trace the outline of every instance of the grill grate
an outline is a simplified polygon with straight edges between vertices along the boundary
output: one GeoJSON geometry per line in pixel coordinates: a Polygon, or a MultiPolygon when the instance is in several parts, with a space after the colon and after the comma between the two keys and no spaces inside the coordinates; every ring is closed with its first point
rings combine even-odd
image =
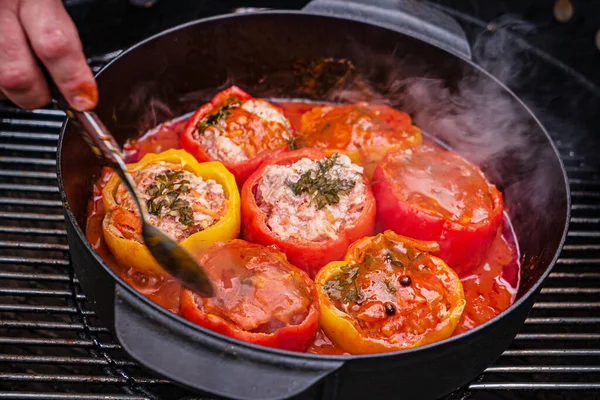
{"type": "MultiPolygon", "coordinates": [[[[103,400],[176,399],[186,395],[167,381],[149,375],[131,361],[86,305],[86,300],[70,267],[60,197],[57,189],[55,159],[58,134],[64,115],[58,111],[48,109],[25,111],[0,103],[0,399],[76,399],[103,400]]],[[[600,389],[600,246],[600,172],[589,166],[569,143],[556,141],[567,167],[573,198],[571,227],[562,256],[549,278],[521,332],[496,364],[465,388],[453,394],[449,398],[501,398],[523,395],[522,390],[542,389],[549,399],[569,393],[578,398],[600,389]]]]}
{"type": "Polygon", "coordinates": [[[0,398],[15,399],[41,398],[46,399],[149,399],[159,398],[157,387],[169,383],[145,374],[130,360],[85,305],[85,298],[70,268],[61,202],[57,187],[55,162],[58,133],[64,117],[62,112],[46,109],[29,112],[2,105],[0,109],[0,388],[0,398]]]}

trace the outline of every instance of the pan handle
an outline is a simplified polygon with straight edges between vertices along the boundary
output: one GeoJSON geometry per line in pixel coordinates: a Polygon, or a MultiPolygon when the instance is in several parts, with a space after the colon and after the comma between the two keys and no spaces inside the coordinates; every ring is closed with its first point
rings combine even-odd
{"type": "Polygon", "coordinates": [[[458,23],[452,18],[440,11],[415,0],[313,0],[305,6],[302,10],[310,12],[355,20],[372,24],[402,33],[437,46],[462,58],[471,59],[471,48],[464,32],[458,23]]]}
{"type": "Polygon", "coordinates": [[[276,353],[270,350],[237,343],[223,338],[212,332],[175,321],[167,313],[149,306],[128,289],[117,283],[115,290],[115,330],[117,338],[125,350],[138,362],[161,375],[178,382],[192,389],[216,395],[245,400],[258,400],[285,399],[301,393],[342,366],[344,361],[316,359],[307,357],[276,353]]]}

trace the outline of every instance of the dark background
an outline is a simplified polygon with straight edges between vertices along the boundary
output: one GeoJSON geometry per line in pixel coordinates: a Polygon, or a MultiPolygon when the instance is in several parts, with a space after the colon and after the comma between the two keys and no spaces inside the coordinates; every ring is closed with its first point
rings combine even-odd
{"type": "MultiPolygon", "coordinates": [[[[597,117],[600,110],[600,7],[600,0],[433,0],[422,2],[441,8],[456,19],[465,31],[471,44],[474,60],[502,80],[526,102],[556,140],[566,139],[590,157],[591,162],[600,164],[600,131],[597,117]],[[572,17],[566,22],[557,21],[554,11],[557,3],[572,5],[572,17]]],[[[239,7],[257,7],[285,9],[301,9],[309,0],[64,0],[68,10],[78,26],[86,54],[97,61],[99,56],[117,50],[124,49],[160,31],[192,20],[232,12],[239,7]],[[155,3],[150,7],[136,7],[131,3],[155,3]]],[[[388,0],[400,2],[405,0],[388,0]]]]}
{"type": "MultiPolygon", "coordinates": [[[[595,38],[600,28],[600,0],[569,0],[573,7],[573,17],[567,22],[558,22],[552,13],[556,0],[436,0],[431,2],[439,4],[476,19],[485,24],[499,21],[524,38],[535,47],[540,49],[587,77],[596,84],[600,84],[600,50],[596,47],[595,38]]],[[[91,55],[127,47],[146,37],[165,29],[187,21],[216,14],[227,13],[238,7],[259,7],[300,9],[308,0],[158,0],[152,7],[144,8],[136,7],[126,0],[65,0],[66,5],[79,28],[87,55],[91,55]]],[[[153,0],[136,0],[140,2],[153,0]]]]}

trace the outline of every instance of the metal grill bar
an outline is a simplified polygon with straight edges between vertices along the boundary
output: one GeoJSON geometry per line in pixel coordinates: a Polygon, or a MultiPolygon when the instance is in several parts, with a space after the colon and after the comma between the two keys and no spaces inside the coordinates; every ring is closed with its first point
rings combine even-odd
{"type": "Polygon", "coordinates": [[[600,318],[596,317],[584,317],[580,318],[567,317],[563,318],[527,318],[524,324],[534,324],[549,325],[547,324],[556,325],[572,325],[595,324],[600,324],[600,318]]]}
{"type": "Polygon", "coordinates": [[[581,179],[569,179],[569,183],[572,185],[577,185],[589,187],[600,187],[600,181],[581,179]]]}
{"type": "Polygon", "coordinates": [[[61,236],[66,236],[66,229],[54,229],[32,228],[26,228],[10,226],[6,227],[7,226],[0,226],[0,232],[9,233],[21,234],[36,235],[61,236]]]}
{"type": "Polygon", "coordinates": [[[564,265],[583,264],[600,264],[600,259],[594,258],[590,259],[584,258],[562,258],[558,260],[557,261],[557,265],[564,265]]]}
{"type": "Polygon", "coordinates": [[[579,245],[567,244],[562,248],[566,251],[577,251],[581,252],[594,251],[600,251],[600,244],[579,245]]]}
{"type": "Polygon", "coordinates": [[[73,314],[78,311],[73,307],[63,306],[51,306],[47,305],[39,306],[32,305],[14,304],[0,304],[0,311],[15,312],[23,313],[27,312],[34,313],[44,313],[67,314],[73,314]]]}
{"type": "Polygon", "coordinates": [[[600,205],[596,204],[572,204],[571,208],[573,211],[588,210],[595,211],[599,211],[600,209],[600,205]]]}
{"type": "Polygon", "coordinates": [[[600,294],[600,288],[581,288],[545,288],[541,290],[541,294],[570,294],[568,295],[575,294],[600,294]]]}
{"type": "Polygon", "coordinates": [[[584,160],[584,157],[580,155],[575,154],[572,152],[565,154],[562,157],[562,158],[565,163],[574,162],[579,162],[584,160]]]}
{"type": "Polygon", "coordinates": [[[52,159],[34,158],[16,157],[8,156],[0,157],[0,163],[13,164],[28,164],[46,166],[55,166],[55,160],[52,159]]]}
{"type": "Polygon", "coordinates": [[[57,151],[57,147],[53,146],[26,145],[18,144],[12,144],[0,143],[0,150],[9,150],[16,151],[31,152],[54,153],[57,151]]]}
{"type": "Polygon", "coordinates": [[[494,366],[486,369],[486,373],[600,373],[600,366],[529,366],[494,366]]]}
{"type": "Polygon", "coordinates": [[[600,218],[580,218],[574,217],[576,218],[571,218],[570,222],[576,224],[574,223],[587,224],[599,224],[600,222],[600,218]]]}
{"type": "Polygon", "coordinates": [[[29,242],[0,241],[0,249],[4,248],[9,249],[21,249],[44,250],[57,250],[68,251],[68,245],[64,244],[41,243],[29,242]]]}
{"type": "MultiPolygon", "coordinates": [[[[56,297],[71,297],[71,292],[67,290],[58,290],[42,289],[20,288],[8,288],[2,287],[0,290],[0,295],[23,296],[33,296],[56,297]]],[[[81,297],[83,299],[86,297],[82,294],[81,297]]]]}
{"type": "Polygon", "coordinates": [[[68,274],[58,274],[36,273],[12,272],[0,271],[0,279],[23,280],[46,281],[52,281],[69,282],[70,278],[68,274]]]}
{"type": "Polygon", "coordinates": [[[26,199],[20,198],[12,198],[0,197],[0,204],[13,205],[24,206],[47,207],[62,207],[62,201],[50,200],[26,199]]]}
{"type": "Polygon", "coordinates": [[[600,193],[596,192],[588,191],[571,191],[571,196],[574,198],[588,197],[595,198],[600,198],[600,193]]]}
{"type": "Polygon", "coordinates": [[[0,218],[5,219],[33,220],[54,221],[64,221],[64,216],[61,214],[51,214],[29,213],[12,213],[0,212],[0,218]]]}
{"type": "Polygon", "coordinates": [[[22,264],[45,265],[57,265],[68,266],[70,261],[66,260],[58,259],[39,258],[41,259],[35,258],[13,257],[0,257],[0,264],[4,264],[8,263],[15,264],[22,264]]]}
{"type": "MultiPolygon", "coordinates": [[[[98,384],[116,384],[123,385],[129,383],[126,379],[117,377],[76,375],[52,375],[32,374],[0,373],[0,381],[40,382],[59,383],[75,383],[98,384]]],[[[137,384],[147,384],[152,385],[169,383],[169,381],[157,379],[146,378],[140,377],[142,378],[133,378],[137,384]]]]}
{"type": "Polygon", "coordinates": [[[120,395],[106,394],[97,394],[65,393],[39,392],[0,392],[0,399],[23,400],[29,400],[33,399],[37,400],[41,399],[48,400],[148,400],[148,398],[143,396],[120,395]]]}
{"type": "Polygon", "coordinates": [[[109,363],[113,363],[116,365],[124,367],[133,367],[138,366],[134,363],[126,360],[115,360],[109,361],[104,359],[91,357],[65,357],[43,356],[17,355],[5,354],[0,354],[0,363],[4,362],[13,363],[49,364],[74,365],[109,365],[109,363]]]}
{"type": "Polygon", "coordinates": [[[585,172],[589,173],[590,172],[595,172],[595,170],[590,166],[570,166],[566,165],[565,168],[565,169],[567,172],[568,173],[585,172]]]}
{"type": "Polygon", "coordinates": [[[544,333],[536,333],[532,334],[518,334],[515,339],[518,340],[582,340],[600,340],[600,333],[585,334],[579,333],[556,333],[552,334],[544,333]]]}
{"type": "Polygon", "coordinates": [[[58,117],[57,119],[62,121],[62,119],[66,116],[64,112],[60,110],[48,109],[44,109],[26,110],[18,109],[17,115],[21,114],[30,114],[46,116],[51,117],[58,117]]]}
{"type": "Polygon", "coordinates": [[[51,347],[55,346],[62,347],[76,347],[89,348],[98,345],[103,349],[110,350],[118,350],[122,348],[118,344],[110,343],[96,343],[92,340],[72,339],[39,338],[28,338],[6,337],[0,337],[0,345],[23,346],[42,346],[51,347]]]}
{"type": "MultiPolygon", "coordinates": [[[[27,329],[56,330],[66,330],[79,331],[85,328],[82,323],[73,323],[51,322],[29,321],[0,320],[0,328],[27,329]]],[[[109,333],[108,329],[101,327],[88,327],[93,333],[109,333]]]]}
{"type": "Polygon", "coordinates": [[[39,120],[31,119],[6,118],[5,118],[0,118],[0,124],[7,124],[15,126],[24,126],[42,128],[52,128],[59,129],[62,125],[62,121],[39,120]]]}
{"type": "Polygon", "coordinates": [[[0,170],[0,177],[8,177],[25,178],[42,179],[46,179],[57,180],[57,174],[48,172],[29,171],[15,170],[0,170]]]}
{"type": "Polygon", "coordinates": [[[58,193],[58,187],[54,186],[36,185],[31,185],[9,184],[0,184],[0,190],[11,191],[18,191],[37,192],[58,193]]]}
{"type": "Polygon", "coordinates": [[[469,389],[474,390],[600,390],[600,383],[508,383],[502,382],[504,383],[473,383],[468,386],[469,389]]]}
{"type": "Polygon", "coordinates": [[[39,133],[29,132],[6,132],[0,131],[0,138],[11,139],[19,139],[36,140],[56,142],[59,138],[58,134],[39,133]]]}
{"type": "Polygon", "coordinates": [[[600,279],[600,273],[582,273],[558,272],[554,272],[549,275],[550,278],[559,279],[564,279],[568,278],[577,279],[600,279]]]}
{"type": "Polygon", "coordinates": [[[561,356],[596,357],[600,356],[600,349],[539,349],[534,349],[532,350],[508,350],[503,353],[502,356],[518,357],[541,356],[561,356]]]}
{"type": "Polygon", "coordinates": [[[600,309],[600,302],[539,302],[534,304],[534,309],[600,309]]]}
{"type": "Polygon", "coordinates": [[[600,231],[572,231],[570,230],[567,235],[568,238],[585,237],[592,238],[596,238],[600,237],[600,231]]]}

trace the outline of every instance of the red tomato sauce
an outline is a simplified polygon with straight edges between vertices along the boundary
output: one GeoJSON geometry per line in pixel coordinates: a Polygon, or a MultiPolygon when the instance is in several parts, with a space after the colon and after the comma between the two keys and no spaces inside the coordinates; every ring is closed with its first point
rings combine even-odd
{"type": "MultiPolygon", "coordinates": [[[[509,307],[514,301],[518,289],[520,272],[519,255],[516,239],[507,215],[505,214],[503,223],[495,238],[484,262],[469,275],[461,279],[467,303],[459,323],[453,334],[457,335],[484,323],[509,307]]],[[[124,280],[149,299],[172,312],[178,314],[181,288],[179,284],[171,279],[149,278],[119,265],[109,251],[104,240],[102,230],[102,222],[105,212],[102,202],[101,189],[107,181],[108,175],[104,172],[94,186],[92,199],[89,201],[86,234],[87,238],[95,250],[110,267],[124,280]]],[[[172,148],[179,148],[179,137],[187,120],[182,118],[174,122],[166,122],[147,132],[139,138],[130,140],[124,146],[127,162],[136,162],[147,153],[157,153],[172,148]]],[[[314,354],[349,355],[346,351],[336,346],[320,328],[305,352],[314,354]]],[[[279,101],[275,104],[281,107],[294,128],[298,130],[301,114],[320,104],[312,102],[288,101],[279,101]]],[[[424,137],[423,143],[435,147],[435,142],[424,137]]]]}
{"type": "Polygon", "coordinates": [[[491,198],[488,193],[488,184],[484,177],[468,164],[446,152],[432,151],[409,152],[402,152],[398,158],[390,160],[387,165],[387,169],[391,176],[395,176],[394,185],[394,191],[400,199],[414,207],[439,216],[445,219],[462,223],[479,223],[489,216],[494,206],[491,198]]]}

